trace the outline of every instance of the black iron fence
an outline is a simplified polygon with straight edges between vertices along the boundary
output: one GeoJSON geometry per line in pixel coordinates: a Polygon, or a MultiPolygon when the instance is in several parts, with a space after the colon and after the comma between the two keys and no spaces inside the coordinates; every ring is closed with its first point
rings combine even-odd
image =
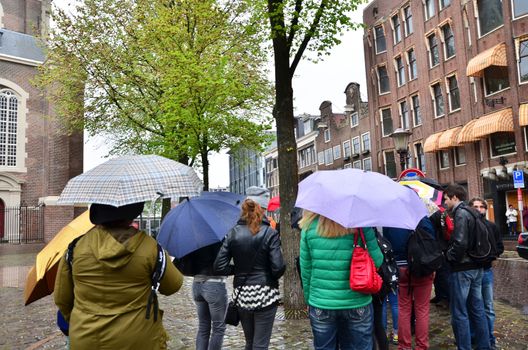
{"type": "Polygon", "coordinates": [[[44,242],[44,214],[43,207],[17,206],[19,207],[6,207],[2,210],[0,208],[0,243],[21,243],[44,242]]]}

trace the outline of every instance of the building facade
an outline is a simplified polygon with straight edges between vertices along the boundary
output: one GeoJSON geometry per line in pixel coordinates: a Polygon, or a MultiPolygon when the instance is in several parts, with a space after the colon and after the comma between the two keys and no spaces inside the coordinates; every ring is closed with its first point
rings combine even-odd
{"type": "Polygon", "coordinates": [[[246,189],[251,186],[264,187],[264,159],[261,153],[253,150],[245,149],[240,149],[240,150],[228,152],[229,158],[229,163],[230,179],[229,190],[234,193],[245,194],[246,189]]]}
{"type": "Polygon", "coordinates": [[[524,0],[374,0],[365,8],[363,16],[365,25],[364,46],[369,102],[369,115],[378,150],[379,171],[394,178],[401,169],[394,165],[396,157],[391,134],[396,127],[411,130],[408,165],[416,167],[443,184],[458,183],[466,187],[470,196],[483,195],[492,210],[490,214],[501,226],[505,225],[506,202],[518,207],[511,176],[513,169],[526,170],[528,107],[528,3],[524,0]]]}
{"type": "MultiPolygon", "coordinates": [[[[0,231],[0,237],[7,236],[7,222],[15,222],[18,229],[20,221],[18,217],[7,217],[15,215],[3,210],[7,207],[34,206],[41,204],[51,204],[60,193],[70,178],[83,172],[83,133],[68,135],[59,123],[48,117],[53,115],[53,110],[45,96],[46,92],[36,89],[31,82],[45,58],[40,38],[47,34],[51,7],[51,0],[0,0],[0,231]]],[[[61,219],[55,222],[46,214],[51,232],[62,226],[73,218],[74,208],[62,208],[61,219]]]]}

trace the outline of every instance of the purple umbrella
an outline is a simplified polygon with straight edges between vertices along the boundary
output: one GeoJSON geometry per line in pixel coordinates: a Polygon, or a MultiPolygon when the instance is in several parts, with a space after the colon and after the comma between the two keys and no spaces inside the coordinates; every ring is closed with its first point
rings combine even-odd
{"type": "Polygon", "coordinates": [[[428,215],[426,207],[414,190],[401,185],[384,175],[374,172],[368,172],[356,169],[345,169],[341,170],[317,171],[299,183],[299,192],[295,206],[323,215],[348,228],[381,226],[414,229],[422,218],[428,215]]]}

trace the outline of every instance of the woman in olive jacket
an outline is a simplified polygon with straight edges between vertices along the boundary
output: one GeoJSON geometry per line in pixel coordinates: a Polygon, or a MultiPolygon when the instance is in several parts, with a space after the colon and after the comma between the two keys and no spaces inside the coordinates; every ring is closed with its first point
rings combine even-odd
{"type": "Polygon", "coordinates": [[[244,349],[268,349],[274,320],[280,298],[278,281],[285,271],[285,266],[281,249],[280,236],[270,225],[264,214],[264,210],[254,201],[247,198],[242,205],[241,219],[225,238],[214,264],[215,273],[225,275],[234,275],[234,294],[237,299],[238,312],[245,336],[246,344],[244,349]],[[232,258],[235,265],[229,264],[232,258]]]}
{"type": "MultiPolygon", "coordinates": [[[[300,263],[305,301],[309,306],[309,315],[314,337],[314,346],[316,350],[323,349],[339,349],[372,350],[373,344],[373,321],[372,298],[370,294],[364,294],[351,290],[349,284],[351,259],[354,249],[354,237],[359,229],[348,229],[325,217],[305,210],[301,222],[300,263]]],[[[382,264],[383,257],[372,228],[363,228],[367,249],[377,268],[382,264]]]]}
{"type": "MultiPolygon", "coordinates": [[[[55,303],[69,324],[70,348],[74,350],[81,349],[166,349],[167,336],[162,323],[162,310],[156,321],[151,313],[150,319],[146,319],[147,302],[151,291],[151,278],[156,262],[158,250],[156,241],[145,233],[131,226],[132,220],[140,214],[143,208],[143,202],[119,207],[97,204],[93,204],[90,209],[90,219],[96,226],[78,240],[73,250],[72,267],[66,258],[61,259],[56,278],[54,294],[55,303]]],[[[169,295],[179,290],[184,278],[173,264],[168,263],[159,287],[160,294],[169,295]]],[[[165,253],[168,262],[170,257],[165,253]]]]}

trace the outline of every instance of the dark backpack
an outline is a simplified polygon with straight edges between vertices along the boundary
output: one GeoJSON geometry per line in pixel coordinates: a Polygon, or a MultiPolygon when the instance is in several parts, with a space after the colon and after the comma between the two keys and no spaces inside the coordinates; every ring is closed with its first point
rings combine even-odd
{"type": "Polygon", "coordinates": [[[409,272],[415,277],[424,277],[430,275],[442,266],[444,258],[439,244],[436,239],[431,236],[428,232],[418,226],[416,230],[412,231],[409,237],[407,245],[407,259],[409,272]]]}
{"type": "Polygon", "coordinates": [[[475,227],[473,231],[469,233],[467,254],[474,262],[481,263],[486,263],[495,260],[497,256],[497,243],[493,233],[489,226],[487,225],[486,220],[482,215],[473,209],[468,207],[461,207],[471,214],[475,221],[475,227]]]}
{"type": "Polygon", "coordinates": [[[392,246],[389,240],[381,235],[376,231],[376,236],[379,246],[384,258],[382,264],[378,269],[378,273],[381,277],[383,281],[381,289],[376,295],[383,301],[390,291],[396,293],[399,283],[399,269],[397,265],[392,246]]]}

